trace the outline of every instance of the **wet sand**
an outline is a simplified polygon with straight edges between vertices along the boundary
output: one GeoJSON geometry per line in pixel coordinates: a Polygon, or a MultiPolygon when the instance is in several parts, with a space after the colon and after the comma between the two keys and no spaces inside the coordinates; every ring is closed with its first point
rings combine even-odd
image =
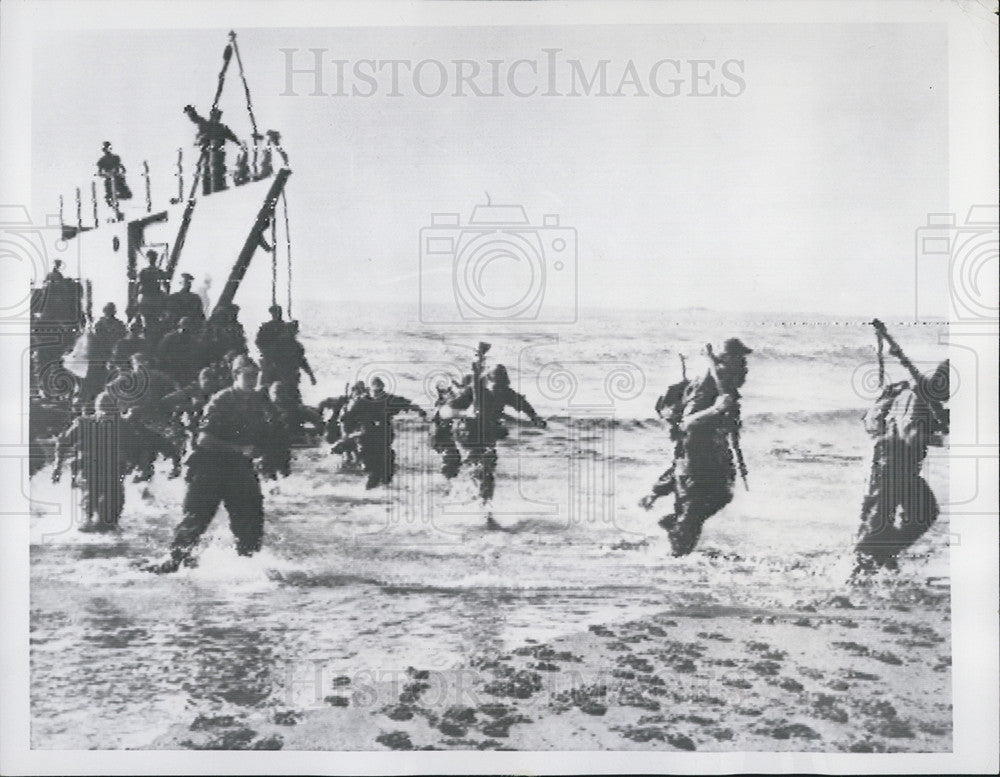
{"type": "Polygon", "coordinates": [[[889,579],[870,585],[880,590],[873,606],[857,607],[849,594],[773,612],[717,607],[671,610],[638,620],[582,626],[579,632],[544,643],[529,640],[509,651],[478,655],[449,669],[410,667],[392,673],[325,676],[317,686],[300,677],[301,695],[295,703],[238,715],[200,715],[174,727],[149,745],[156,748],[257,749],[432,750],[436,749],[589,750],[924,752],[950,750],[952,727],[948,588],[932,578],[919,595],[889,579]]]}
{"type": "MultiPolygon", "coordinates": [[[[657,522],[671,505],[647,512],[636,505],[668,463],[672,446],[663,421],[650,417],[654,396],[678,376],[676,360],[665,357],[657,322],[594,322],[594,331],[520,353],[521,339],[494,340],[494,359],[518,366],[519,386],[549,423],[545,431],[512,424],[512,438],[501,443],[493,514],[505,531],[489,531],[471,479],[444,480],[426,422],[402,418],[395,427],[399,470],[390,488],[367,491],[362,477],[323,448],[296,450],[291,477],[265,484],[265,550],[251,559],[239,559],[222,509],[202,542],[200,567],[161,577],[140,572],[132,564],[164,554],[179,518],[186,485],[161,461],[151,484],[127,484],[121,531],[104,537],[74,530],[76,497],[67,480],[52,485],[47,467],[32,479],[31,600],[32,746],[40,749],[247,748],[390,750],[394,748],[763,751],[897,750],[939,752],[951,750],[950,527],[946,514],[900,559],[900,572],[861,588],[848,585],[859,507],[869,474],[871,443],[860,420],[871,397],[859,394],[851,376],[875,356],[867,327],[720,325],[713,320],[670,329],[672,346],[690,353],[725,330],[757,347],[744,399],[743,449],[750,467],[750,491],[738,486],[733,503],[707,522],[696,553],[677,560],[657,522]],[[580,390],[569,398],[544,380],[548,365],[570,354],[597,356],[572,365],[580,390]],[[611,357],[652,368],[628,393],[607,394],[611,357]],[[802,375],[801,391],[787,392],[789,374],[802,375]]],[[[306,337],[320,374],[311,401],[340,392],[346,377],[364,377],[375,362],[396,375],[397,391],[427,406],[432,367],[467,364],[467,349],[407,328],[387,334],[332,324],[306,337]]],[[[947,458],[930,456],[924,472],[942,505],[948,504],[947,458]]],[[[929,327],[913,334],[915,358],[938,354],[940,333],[929,327]]]]}

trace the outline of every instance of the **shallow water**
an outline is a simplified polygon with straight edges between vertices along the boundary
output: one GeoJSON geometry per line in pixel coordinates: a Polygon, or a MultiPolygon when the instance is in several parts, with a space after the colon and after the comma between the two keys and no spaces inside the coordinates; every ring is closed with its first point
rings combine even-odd
{"type": "MultiPolygon", "coordinates": [[[[512,424],[512,438],[502,443],[494,515],[504,530],[490,532],[465,476],[447,484],[427,443],[428,424],[403,418],[396,427],[400,472],[390,488],[366,492],[361,477],[321,449],[297,450],[292,477],[264,485],[267,520],[264,552],[252,559],[235,558],[223,511],[216,517],[197,568],[161,578],[136,571],[131,562],[163,553],[179,516],[184,482],[167,479],[163,461],[152,484],[129,484],[121,532],[113,536],[81,535],[71,527],[73,498],[67,480],[53,486],[46,467],[33,480],[31,580],[32,738],[35,747],[143,747],[172,725],[211,714],[288,704],[291,680],[314,664],[334,675],[464,665],[476,655],[663,610],[701,610],[706,616],[732,608],[767,611],[824,601],[843,593],[871,446],[859,422],[873,391],[864,381],[875,359],[871,329],[855,324],[781,326],[776,322],[690,314],[680,325],[640,316],[611,316],[575,327],[570,334],[492,334],[491,361],[508,363],[516,385],[551,422],[545,431],[512,424]],[[655,520],[667,509],[643,512],[635,504],[670,459],[666,428],[651,412],[656,395],[680,375],[676,351],[689,352],[688,370],[697,371],[699,345],[735,333],[753,348],[743,410],[743,440],[752,490],[738,489],[734,503],[708,522],[697,553],[675,560],[655,520]]],[[[313,403],[359,376],[389,375],[390,388],[426,406],[437,375],[464,370],[479,334],[442,336],[390,321],[378,329],[332,321],[321,327],[318,311],[301,310],[305,343],[320,383],[304,390],[313,403]]],[[[859,617],[878,599],[918,597],[948,585],[948,530],[942,519],[904,559],[898,577],[867,589],[849,589],[859,617]]],[[[914,327],[899,336],[915,359],[937,360],[945,355],[936,327],[914,327]]],[[[927,476],[942,502],[948,474],[939,460],[929,462],[927,476]]]]}

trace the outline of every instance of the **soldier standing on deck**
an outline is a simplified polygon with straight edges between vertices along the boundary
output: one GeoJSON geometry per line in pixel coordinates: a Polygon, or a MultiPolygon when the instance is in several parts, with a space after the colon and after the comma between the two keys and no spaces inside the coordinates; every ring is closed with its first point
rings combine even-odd
{"type": "Polygon", "coordinates": [[[683,556],[691,552],[697,543],[703,523],[732,500],[736,473],[733,456],[740,455],[731,442],[733,433],[739,429],[739,388],[744,384],[747,374],[746,355],[753,352],[736,337],[725,342],[721,356],[717,357],[710,353],[711,367],[701,378],[676,384],[657,403],[658,412],[668,407],[671,438],[675,441],[674,462],[653,487],[652,492],[641,501],[643,508],[650,509],[658,497],[675,493],[675,509],[658,523],[668,532],[674,556],[683,556]]]}
{"type": "Polygon", "coordinates": [[[105,199],[107,205],[113,209],[118,220],[123,218],[119,205],[119,201],[132,199],[132,193],[124,177],[126,171],[120,157],[112,152],[110,142],[106,141],[102,145],[102,155],[97,162],[98,175],[104,179],[105,199]]]}
{"type": "Polygon", "coordinates": [[[187,105],[183,111],[198,128],[197,144],[202,150],[202,158],[206,160],[207,168],[202,170],[203,192],[206,195],[229,188],[225,181],[226,166],[225,143],[229,141],[242,147],[243,145],[228,126],[221,122],[222,111],[215,107],[211,109],[208,120],[199,115],[193,106],[187,105]]]}
{"type": "MultiPolygon", "coordinates": [[[[165,300],[164,288],[165,278],[164,272],[158,267],[158,257],[155,251],[151,249],[146,253],[147,265],[138,274],[139,299],[138,304],[138,313],[150,320],[157,318],[163,311],[165,300]]],[[[149,334],[147,326],[147,335],[149,334]]]]}
{"type": "Polygon", "coordinates": [[[166,301],[166,310],[172,323],[178,322],[186,316],[196,320],[203,321],[205,316],[202,298],[197,294],[191,291],[193,276],[187,272],[181,274],[182,282],[182,288],[169,295],[166,301]]]}

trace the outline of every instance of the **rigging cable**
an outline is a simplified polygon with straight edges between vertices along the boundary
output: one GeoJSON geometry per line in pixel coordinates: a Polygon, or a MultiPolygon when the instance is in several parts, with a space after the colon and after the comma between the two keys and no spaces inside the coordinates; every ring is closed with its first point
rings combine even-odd
{"type": "Polygon", "coordinates": [[[271,258],[272,280],[272,306],[277,305],[277,252],[276,229],[276,219],[272,214],[271,221],[271,258]]]}
{"type": "Polygon", "coordinates": [[[878,365],[879,375],[879,386],[880,388],[884,387],[885,383],[884,346],[884,342],[881,331],[876,328],[878,365]]]}
{"type": "Polygon", "coordinates": [[[287,311],[289,320],[292,320],[292,265],[291,244],[287,200],[284,189],[283,188],[281,194],[283,209],[284,222],[286,245],[287,271],[287,311]]]}
{"type": "Polygon", "coordinates": [[[244,89],[247,109],[251,124],[253,143],[253,175],[257,174],[257,164],[258,148],[260,137],[253,110],[251,97],[242,62],[236,41],[236,34],[232,30],[229,35],[232,47],[235,54],[240,76],[244,89]]]}

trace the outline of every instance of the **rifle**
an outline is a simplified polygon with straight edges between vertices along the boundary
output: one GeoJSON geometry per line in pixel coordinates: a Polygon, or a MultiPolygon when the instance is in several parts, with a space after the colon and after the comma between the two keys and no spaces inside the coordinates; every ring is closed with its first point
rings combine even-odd
{"type": "MultiPolygon", "coordinates": [[[[739,427],[737,422],[728,434],[729,443],[735,457],[739,473],[744,484],[746,490],[749,491],[748,480],[747,478],[748,472],[740,445],[739,440],[739,427]]],[[[709,371],[715,382],[719,392],[723,393],[723,388],[717,372],[715,359],[713,350],[711,344],[706,344],[706,351],[709,358],[709,371]]]]}
{"type": "Polygon", "coordinates": [[[471,388],[473,396],[472,408],[476,422],[477,434],[482,438],[485,423],[484,416],[483,400],[480,383],[485,363],[485,356],[491,347],[489,343],[479,342],[476,351],[476,356],[471,366],[472,372],[472,384],[471,388]]]}
{"type": "MultiPolygon", "coordinates": [[[[884,323],[876,318],[871,323],[875,330],[880,342],[883,340],[889,344],[891,355],[895,356],[903,367],[907,369],[917,388],[924,382],[924,377],[912,362],[903,352],[897,341],[889,334],[884,323]]],[[[934,397],[925,397],[935,421],[940,428],[947,429],[949,424],[941,416],[939,403],[934,397]]]]}
{"type": "Polygon", "coordinates": [[[670,393],[677,388],[683,389],[687,381],[686,360],[684,354],[678,354],[681,363],[682,379],[682,383],[673,385],[668,388],[666,393],[658,398],[654,408],[659,418],[663,418],[662,410],[670,403],[672,397],[676,403],[680,396],[670,393]]]}
{"type": "Polygon", "coordinates": [[[473,405],[477,416],[481,415],[481,404],[480,387],[479,383],[485,363],[485,356],[491,347],[489,343],[481,342],[477,345],[476,357],[472,364],[473,382],[472,380],[473,405]]]}

